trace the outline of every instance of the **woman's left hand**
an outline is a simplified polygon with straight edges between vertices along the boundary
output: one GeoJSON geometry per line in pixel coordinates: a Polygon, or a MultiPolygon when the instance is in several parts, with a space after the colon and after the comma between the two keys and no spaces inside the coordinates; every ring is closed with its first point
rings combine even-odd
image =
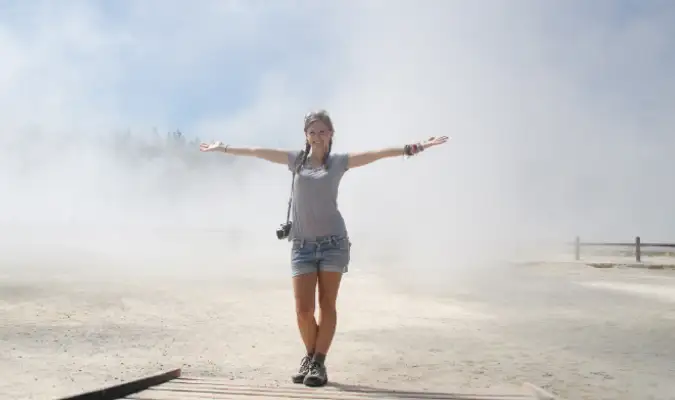
{"type": "Polygon", "coordinates": [[[426,140],[422,142],[424,149],[443,144],[447,142],[450,138],[447,136],[442,136],[440,137],[431,137],[426,140]]]}

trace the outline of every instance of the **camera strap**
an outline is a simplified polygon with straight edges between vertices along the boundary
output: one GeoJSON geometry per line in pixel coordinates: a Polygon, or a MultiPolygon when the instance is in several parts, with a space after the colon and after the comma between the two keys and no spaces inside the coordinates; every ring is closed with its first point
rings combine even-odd
{"type": "Polygon", "coordinates": [[[287,214],[286,223],[287,224],[290,222],[290,218],[291,208],[293,197],[295,178],[296,174],[300,172],[299,171],[302,166],[298,161],[301,160],[304,155],[304,151],[301,151],[295,161],[296,165],[294,169],[292,174],[292,178],[291,189],[288,202],[287,214]]]}

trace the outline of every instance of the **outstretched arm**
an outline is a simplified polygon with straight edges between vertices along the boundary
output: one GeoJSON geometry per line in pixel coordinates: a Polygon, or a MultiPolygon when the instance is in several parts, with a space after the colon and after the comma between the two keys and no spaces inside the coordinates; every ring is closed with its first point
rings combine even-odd
{"type": "Polygon", "coordinates": [[[289,151],[277,149],[272,149],[252,147],[237,147],[226,145],[220,142],[216,142],[212,144],[201,143],[200,150],[204,152],[219,152],[239,156],[248,156],[262,159],[279,164],[288,164],[289,151]]]}
{"type": "Polygon", "coordinates": [[[347,162],[348,169],[352,169],[358,167],[366,165],[381,159],[400,156],[404,156],[404,147],[402,146],[400,147],[396,147],[383,149],[364,152],[356,153],[350,153],[348,159],[348,164],[347,162]]]}
{"type": "Polygon", "coordinates": [[[400,156],[412,156],[418,154],[427,148],[445,143],[449,139],[446,135],[442,137],[432,137],[425,141],[420,143],[413,144],[397,147],[351,154],[349,156],[347,165],[349,169],[366,165],[381,159],[400,156]]]}

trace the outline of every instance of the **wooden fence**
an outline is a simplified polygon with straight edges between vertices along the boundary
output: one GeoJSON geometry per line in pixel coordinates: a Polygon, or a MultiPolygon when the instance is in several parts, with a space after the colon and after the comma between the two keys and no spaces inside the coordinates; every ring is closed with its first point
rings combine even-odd
{"type": "Polygon", "coordinates": [[[581,247],[633,247],[636,262],[641,262],[642,256],[642,250],[645,248],[671,248],[675,249],[675,243],[642,243],[640,236],[636,236],[634,242],[581,242],[579,235],[575,239],[575,260],[580,260],[581,256],[581,247]]]}

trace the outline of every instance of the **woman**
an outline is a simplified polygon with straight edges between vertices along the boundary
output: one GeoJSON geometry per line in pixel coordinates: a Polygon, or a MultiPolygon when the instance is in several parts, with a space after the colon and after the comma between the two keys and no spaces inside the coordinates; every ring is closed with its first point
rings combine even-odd
{"type": "Polygon", "coordinates": [[[431,138],[424,142],[374,151],[352,154],[331,154],[334,131],[332,120],[325,110],[308,113],[304,118],[305,148],[301,151],[288,151],[272,149],[235,147],[218,142],[200,145],[200,150],[207,152],[217,151],[232,155],[257,157],[274,163],[285,164],[295,175],[292,202],[292,226],[288,237],[292,242],[291,267],[298,327],[307,352],[302,359],[298,373],[292,376],[292,381],[310,386],[324,386],[328,380],[324,362],[336,329],[336,301],[342,276],[348,269],[351,245],[343,218],[337,207],[338,188],[343,175],[347,170],[362,166],[384,158],[415,155],[430,147],[446,143],[449,137],[431,138]],[[315,294],[318,285],[320,315],[318,323],[315,318],[315,294]]]}

